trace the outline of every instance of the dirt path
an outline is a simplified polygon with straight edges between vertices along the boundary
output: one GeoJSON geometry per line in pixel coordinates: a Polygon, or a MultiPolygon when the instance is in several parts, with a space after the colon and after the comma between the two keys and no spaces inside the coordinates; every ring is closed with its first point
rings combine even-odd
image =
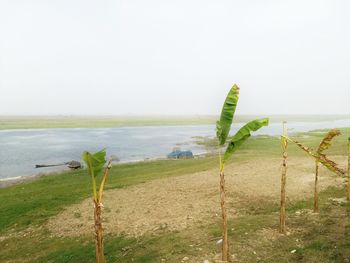
{"type": "MultiPolygon", "coordinates": [[[[103,216],[105,233],[122,233],[132,236],[138,236],[148,233],[158,233],[164,231],[170,231],[186,229],[194,224],[208,224],[220,216],[218,185],[219,179],[217,170],[213,170],[181,176],[156,180],[122,189],[116,189],[107,191],[104,196],[104,207],[103,216]]],[[[228,210],[230,217],[237,215],[243,206],[245,198],[257,199],[262,198],[267,198],[275,201],[279,201],[280,185],[280,168],[281,162],[280,158],[261,158],[232,164],[226,167],[226,182],[228,198],[228,210]]],[[[54,236],[73,236],[93,233],[93,209],[91,200],[87,199],[81,203],[71,206],[57,216],[48,221],[47,225],[54,236]]],[[[314,162],[308,157],[299,158],[293,157],[289,159],[287,177],[287,196],[291,199],[313,196],[313,174],[314,162]]],[[[320,190],[330,185],[336,186],[342,184],[344,180],[332,174],[322,167],[320,173],[320,190]]],[[[332,157],[344,167],[346,161],[344,157],[332,157]]]]}

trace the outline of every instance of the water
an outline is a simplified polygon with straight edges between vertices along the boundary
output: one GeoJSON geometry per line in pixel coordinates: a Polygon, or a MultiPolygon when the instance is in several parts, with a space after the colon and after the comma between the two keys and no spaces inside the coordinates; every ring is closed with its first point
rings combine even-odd
{"type": "MultiPolygon", "coordinates": [[[[143,160],[147,158],[155,158],[164,157],[171,151],[174,146],[180,145],[183,150],[191,150],[195,154],[205,152],[205,147],[194,144],[193,136],[215,136],[215,125],[195,125],[193,126],[158,126],[136,127],[106,128],[44,129],[14,130],[6,130],[0,131],[0,179],[32,175],[41,172],[48,172],[60,169],[63,167],[35,169],[35,164],[54,164],[74,160],[81,160],[81,155],[84,150],[93,152],[105,148],[107,151],[108,156],[115,155],[123,162],[143,160]]],[[[350,119],[340,120],[322,122],[289,122],[288,125],[292,132],[304,132],[316,129],[332,128],[339,127],[350,127],[350,119]]],[[[264,127],[255,134],[264,135],[277,135],[281,134],[281,123],[271,123],[268,127],[264,127]]],[[[244,124],[238,123],[233,126],[232,133],[244,124]]]]}

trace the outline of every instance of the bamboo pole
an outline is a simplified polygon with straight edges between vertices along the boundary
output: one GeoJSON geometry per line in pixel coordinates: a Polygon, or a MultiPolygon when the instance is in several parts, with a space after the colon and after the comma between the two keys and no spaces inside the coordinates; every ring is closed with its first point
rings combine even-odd
{"type": "Polygon", "coordinates": [[[286,205],[285,196],[286,196],[285,191],[286,182],[287,164],[287,150],[288,142],[286,138],[287,134],[286,126],[286,122],[283,122],[283,135],[281,139],[283,154],[282,168],[281,185],[281,192],[280,209],[279,228],[279,232],[285,234],[286,232],[286,224],[285,222],[286,218],[285,203],[286,205]]]}
{"type": "Polygon", "coordinates": [[[315,175],[314,192],[314,213],[318,213],[319,211],[318,193],[318,180],[319,168],[319,164],[318,160],[315,160],[315,175]]]}

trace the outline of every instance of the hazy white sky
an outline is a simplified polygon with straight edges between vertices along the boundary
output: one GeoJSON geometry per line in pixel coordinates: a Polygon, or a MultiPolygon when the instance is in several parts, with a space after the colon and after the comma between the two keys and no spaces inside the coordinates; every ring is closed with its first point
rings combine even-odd
{"type": "Polygon", "coordinates": [[[175,0],[131,0],[121,1],[60,0],[38,1],[0,0],[0,114],[138,114],[170,114],[174,115],[191,114],[218,114],[227,92],[234,82],[241,86],[241,95],[237,114],[350,114],[350,0],[293,0],[289,1],[233,0],[175,0]]]}

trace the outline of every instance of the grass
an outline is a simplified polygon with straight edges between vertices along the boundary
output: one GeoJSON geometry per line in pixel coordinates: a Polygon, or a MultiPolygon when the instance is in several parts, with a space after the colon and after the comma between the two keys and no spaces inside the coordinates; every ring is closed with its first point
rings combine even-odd
{"type": "MultiPolygon", "coordinates": [[[[345,188],[330,188],[320,193],[320,215],[315,215],[305,212],[312,208],[312,199],[298,200],[287,204],[287,225],[291,234],[286,236],[280,236],[274,232],[278,227],[278,202],[266,199],[256,200],[247,199],[244,205],[245,209],[228,224],[235,227],[229,234],[234,253],[240,262],[346,262],[350,257],[350,204],[333,204],[328,198],[345,197],[345,188]]],[[[51,236],[50,232],[43,225],[50,217],[59,213],[68,205],[80,202],[90,196],[91,188],[89,178],[84,170],[46,176],[34,181],[0,189],[0,248],[0,262],[93,262],[95,257],[93,231],[90,236],[74,238],[51,236]]],[[[206,258],[220,253],[220,247],[215,243],[220,237],[220,217],[216,223],[204,222],[180,232],[166,232],[155,235],[148,235],[138,238],[109,235],[105,236],[105,246],[106,262],[160,262],[163,258],[167,262],[180,262],[185,256],[202,262],[206,258]]],[[[217,166],[218,158],[209,156],[204,158],[185,160],[173,160],[152,161],[130,164],[119,164],[112,169],[106,185],[106,189],[122,188],[160,178],[175,176],[212,169],[217,166]]],[[[244,145],[235,161],[242,161],[259,156],[280,157],[281,151],[279,137],[254,137],[244,145]]],[[[346,154],[346,146],[344,142],[350,133],[350,129],[342,129],[343,135],[335,139],[329,154],[346,154]]],[[[316,148],[323,135],[316,133],[309,133],[299,141],[316,148]]],[[[292,145],[288,154],[304,156],[305,154],[292,145]]],[[[79,219],[80,214],[73,215],[79,219]]]]}

